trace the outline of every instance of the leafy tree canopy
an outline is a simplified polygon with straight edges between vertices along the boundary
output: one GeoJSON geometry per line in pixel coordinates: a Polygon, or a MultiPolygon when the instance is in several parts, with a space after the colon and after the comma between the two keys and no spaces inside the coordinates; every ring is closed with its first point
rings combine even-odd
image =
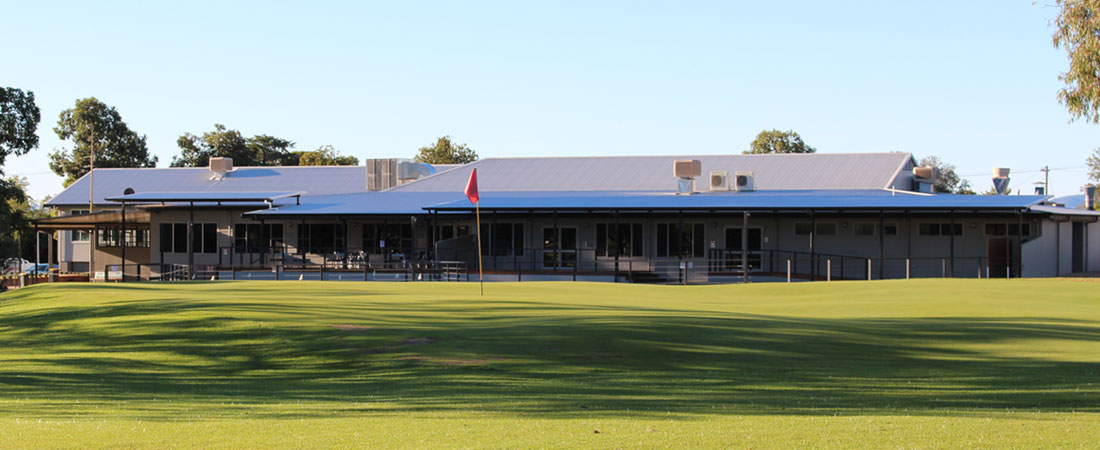
{"type": "Polygon", "coordinates": [[[928,166],[937,168],[940,176],[938,182],[934,187],[935,191],[941,193],[967,194],[971,195],[975,194],[970,185],[969,181],[960,178],[956,171],[956,166],[946,163],[936,156],[928,156],[921,159],[918,165],[923,167],[928,166]]]}
{"type": "Polygon", "coordinates": [[[1088,168],[1088,175],[1090,180],[1095,183],[1100,183],[1100,146],[1099,148],[1094,149],[1092,154],[1088,157],[1086,161],[1088,168]]]}
{"type": "Polygon", "coordinates": [[[752,142],[749,149],[743,152],[745,154],[765,154],[788,153],[815,153],[816,149],[805,144],[799,134],[792,130],[782,131],[775,129],[770,130],[761,131],[752,142]]]}
{"type": "Polygon", "coordinates": [[[77,100],[74,108],[68,109],[60,113],[58,122],[54,130],[60,139],[71,141],[73,146],[67,149],[56,150],[50,154],[50,168],[59,175],[66,177],[63,185],[68,186],[89,171],[90,160],[94,150],[94,167],[110,168],[115,167],[155,167],[158,158],[150,154],[147,147],[146,137],[130,130],[117,110],[93,97],[77,100]]]}
{"type": "Polygon", "coordinates": [[[228,129],[223,124],[215,124],[215,129],[200,136],[186,133],[177,139],[177,144],[181,150],[180,155],[173,157],[171,167],[197,167],[208,166],[210,157],[232,157],[235,166],[256,166],[297,165],[297,156],[289,150],[295,146],[292,141],[266,135],[259,135],[245,138],[239,131],[228,129]]]}
{"type": "Polygon", "coordinates": [[[463,164],[472,162],[478,159],[476,151],[468,147],[465,143],[456,145],[452,143],[450,136],[444,136],[437,139],[436,144],[420,148],[415,158],[416,161],[431,164],[463,164]]]}
{"type": "Polygon", "coordinates": [[[38,146],[39,140],[36,132],[40,119],[40,111],[35,102],[33,92],[7,87],[0,87],[0,166],[3,166],[5,160],[8,155],[22,155],[38,146]]]}
{"type": "Polygon", "coordinates": [[[28,185],[27,178],[14,176],[0,180],[0,212],[0,262],[13,258],[22,257],[29,260],[33,260],[34,250],[34,244],[32,220],[49,216],[49,211],[42,208],[40,203],[33,201],[26,193],[28,185]]]}
{"type": "Polygon", "coordinates": [[[1073,119],[1084,119],[1093,123],[1100,123],[1100,0],[1055,0],[1061,10],[1054,22],[1055,32],[1052,39],[1054,46],[1064,48],[1068,55],[1070,64],[1068,70],[1058,77],[1065,85],[1058,93],[1059,100],[1067,109],[1073,119]]]}
{"type": "Polygon", "coordinates": [[[298,165],[305,166],[349,165],[359,165],[359,160],[355,156],[347,155],[341,155],[330,145],[324,145],[313,151],[301,152],[298,163],[298,165]]]}

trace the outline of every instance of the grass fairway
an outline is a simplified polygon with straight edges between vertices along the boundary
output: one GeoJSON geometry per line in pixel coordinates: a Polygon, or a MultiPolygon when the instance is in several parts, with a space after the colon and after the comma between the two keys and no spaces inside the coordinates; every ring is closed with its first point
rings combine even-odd
{"type": "Polygon", "coordinates": [[[223,282],[37,286],[0,295],[0,448],[47,447],[267,448],[338,447],[559,447],[884,448],[1096,448],[1100,435],[1100,283],[1084,280],[916,280],[683,287],[574,283],[488,284],[483,298],[474,284],[311,282],[223,282]]]}

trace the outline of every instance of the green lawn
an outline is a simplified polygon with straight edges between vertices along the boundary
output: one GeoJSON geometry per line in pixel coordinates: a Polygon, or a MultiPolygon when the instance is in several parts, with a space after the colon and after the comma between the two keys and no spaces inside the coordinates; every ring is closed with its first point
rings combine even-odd
{"type": "Polygon", "coordinates": [[[314,282],[223,282],[38,286],[0,294],[0,448],[45,447],[267,448],[336,447],[595,447],[848,448],[852,447],[977,448],[1095,447],[1100,440],[1100,288],[1094,280],[917,280],[681,287],[577,283],[487,284],[484,298],[473,284],[314,282]]]}

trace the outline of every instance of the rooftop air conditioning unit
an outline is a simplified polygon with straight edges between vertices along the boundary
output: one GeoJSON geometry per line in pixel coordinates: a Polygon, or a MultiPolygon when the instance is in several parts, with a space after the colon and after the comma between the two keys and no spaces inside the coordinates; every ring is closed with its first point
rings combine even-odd
{"type": "Polygon", "coordinates": [[[702,168],[701,161],[697,160],[674,160],[674,176],[678,178],[693,178],[701,176],[702,168]]]}
{"type": "Polygon", "coordinates": [[[932,181],[932,185],[939,181],[938,180],[940,175],[938,168],[927,166],[922,167],[917,167],[913,168],[913,175],[919,179],[928,180],[932,181]]]}
{"type": "Polygon", "coordinates": [[[728,175],[729,177],[728,171],[716,171],[710,171],[710,191],[729,191],[728,175]]]}
{"type": "Polygon", "coordinates": [[[754,180],[754,172],[750,171],[736,171],[734,177],[733,190],[741,192],[755,191],[754,180]]]}

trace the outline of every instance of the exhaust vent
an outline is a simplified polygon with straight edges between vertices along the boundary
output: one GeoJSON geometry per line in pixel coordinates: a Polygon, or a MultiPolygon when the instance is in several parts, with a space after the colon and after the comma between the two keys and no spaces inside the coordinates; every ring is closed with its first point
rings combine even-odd
{"type": "Polygon", "coordinates": [[[733,190],[740,192],[748,192],[755,191],[754,178],[754,171],[736,171],[734,177],[733,190]]]}
{"type": "Polygon", "coordinates": [[[728,191],[729,189],[728,171],[710,171],[710,191],[728,191]]]}
{"type": "Polygon", "coordinates": [[[213,174],[210,180],[220,180],[229,174],[233,169],[233,159],[230,157],[210,157],[208,165],[210,170],[213,174]]]}
{"type": "Polygon", "coordinates": [[[701,176],[702,170],[701,162],[698,160],[674,160],[674,175],[678,178],[677,195],[688,195],[693,194],[695,189],[694,182],[694,178],[701,176]]]}

